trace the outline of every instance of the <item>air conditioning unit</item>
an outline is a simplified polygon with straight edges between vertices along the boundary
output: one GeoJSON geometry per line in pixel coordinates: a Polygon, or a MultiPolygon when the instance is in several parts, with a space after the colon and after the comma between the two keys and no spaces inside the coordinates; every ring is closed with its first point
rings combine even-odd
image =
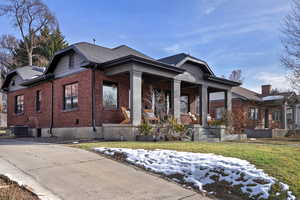
{"type": "Polygon", "coordinates": [[[10,127],[11,133],[15,135],[17,137],[29,137],[30,135],[29,136],[29,131],[27,126],[12,126],[14,127],[10,127]]]}

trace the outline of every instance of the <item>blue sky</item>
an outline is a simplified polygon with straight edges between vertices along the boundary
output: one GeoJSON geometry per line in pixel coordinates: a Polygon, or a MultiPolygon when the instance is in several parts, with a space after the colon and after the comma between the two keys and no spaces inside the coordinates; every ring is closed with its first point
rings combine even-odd
{"type": "MultiPolygon", "coordinates": [[[[282,89],[289,87],[286,77],[286,71],[280,63],[279,59],[282,49],[280,41],[280,29],[284,16],[290,11],[290,0],[254,0],[250,1],[240,0],[155,0],[148,1],[136,0],[127,1],[123,0],[106,1],[92,0],[85,1],[80,0],[46,0],[44,1],[55,14],[59,21],[61,29],[69,43],[84,41],[91,42],[94,37],[98,45],[113,47],[124,44],[134,48],[154,58],[159,58],[178,53],[185,52],[208,62],[216,74],[228,76],[233,69],[241,69],[244,77],[244,87],[260,91],[260,84],[271,84],[275,87],[282,89]]],[[[10,22],[6,18],[0,17],[0,34],[16,34],[16,30],[10,26],[10,22]]]]}

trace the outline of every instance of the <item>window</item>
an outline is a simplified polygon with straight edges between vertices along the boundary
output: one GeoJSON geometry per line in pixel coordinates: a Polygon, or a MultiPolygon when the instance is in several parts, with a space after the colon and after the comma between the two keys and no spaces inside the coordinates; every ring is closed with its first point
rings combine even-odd
{"type": "Polygon", "coordinates": [[[198,114],[199,116],[200,112],[200,97],[198,94],[195,98],[195,102],[196,106],[195,104],[196,114],[198,114]]]}
{"type": "Polygon", "coordinates": [[[217,109],[216,107],[215,114],[216,120],[218,120],[222,119],[225,111],[225,108],[223,107],[218,107],[217,109]]]}
{"type": "Polygon", "coordinates": [[[70,69],[74,68],[74,53],[71,53],[69,56],[69,67],[70,69]]]}
{"type": "Polygon", "coordinates": [[[281,111],[277,110],[278,111],[273,111],[272,114],[272,120],[276,121],[280,121],[281,119],[281,111]]]}
{"type": "Polygon", "coordinates": [[[170,114],[172,106],[171,96],[171,92],[169,91],[165,91],[165,104],[166,108],[165,106],[166,114],[170,114]]]}
{"type": "Polygon", "coordinates": [[[258,120],[258,108],[249,108],[249,112],[248,115],[250,120],[258,120]]]}
{"type": "Polygon", "coordinates": [[[15,97],[15,113],[18,114],[23,113],[24,111],[24,95],[19,95],[15,97]]]}
{"type": "Polygon", "coordinates": [[[181,113],[188,113],[189,111],[189,96],[185,95],[184,95],[180,97],[180,107],[181,113]]]}
{"type": "Polygon", "coordinates": [[[77,108],[78,106],[78,83],[72,83],[74,84],[69,84],[64,86],[64,110],[68,110],[77,108]]]}
{"type": "Polygon", "coordinates": [[[35,107],[37,112],[40,111],[41,107],[41,91],[39,90],[37,91],[36,92],[35,103],[36,103],[35,107]]]}
{"type": "Polygon", "coordinates": [[[293,116],[293,109],[292,108],[288,108],[286,111],[286,118],[288,122],[291,122],[292,121],[294,117],[293,116]]]}
{"type": "Polygon", "coordinates": [[[103,82],[103,104],[104,108],[109,109],[117,109],[118,107],[118,85],[116,83],[108,82],[103,82]]]}

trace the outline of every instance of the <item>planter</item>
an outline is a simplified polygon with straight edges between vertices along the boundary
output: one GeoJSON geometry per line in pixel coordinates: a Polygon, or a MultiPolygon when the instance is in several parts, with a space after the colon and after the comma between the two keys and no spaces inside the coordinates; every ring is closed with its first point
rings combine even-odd
{"type": "Polygon", "coordinates": [[[136,141],[152,142],[159,141],[159,137],[154,136],[150,135],[144,136],[146,135],[137,135],[136,137],[136,141]]]}

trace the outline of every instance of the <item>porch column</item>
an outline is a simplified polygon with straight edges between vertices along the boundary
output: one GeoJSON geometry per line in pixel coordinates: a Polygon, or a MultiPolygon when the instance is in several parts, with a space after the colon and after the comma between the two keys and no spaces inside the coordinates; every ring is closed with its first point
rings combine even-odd
{"type": "Polygon", "coordinates": [[[130,116],[132,125],[136,125],[134,126],[140,125],[141,122],[142,112],[142,72],[141,72],[133,70],[131,71],[130,72],[130,101],[131,109],[130,116]]]}
{"type": "Polygon", "coordinates": [[[287,113],[287,103],[285,102],[282,106],[282,129],[287,129],[287,115],[286,117],[287,113]]]}
{"type": "Polygon", "coordinates": [[[225,96],[224,94],[225,98],[224,98],[225,100],[225,108],[228,113],[231,113],[232,109],[232,94],[231,90],[227,90],[224,92],[225,96]]]}
{"type": "Polygon", "coordinates": [[[180,121],[180,104],[181,88],[181,81],[176,79],[174,79],[172,80],[171,93],[172,109],[172,114],[174,118],[178,120],[179,123],[180,121]]]}
{"type": "MultiPolygon", "coordinates": [[[[231,119],[232,109],[232,94],[231,89],[229,90],[227,90],[224,92],[225,96],[224,94],[225,103],[226,115],[227,119],[229,116],[229,119],[231,119]]],[[[233,124],[232,120],[228,120],[228,122],[227,126],[231,128],[232,128],[233,124]]]]}
{"type": "Polygon", "coordinates": [[[200,85],[199,88],[199,95],[200,93],[199,98],[200,96],[199,103],[200,104],[199,107],[200,111],[199,112],[201,116],[202,126],[206,127],[207,125],[208,106],[208,89],[207,85],[200,85]]]}

